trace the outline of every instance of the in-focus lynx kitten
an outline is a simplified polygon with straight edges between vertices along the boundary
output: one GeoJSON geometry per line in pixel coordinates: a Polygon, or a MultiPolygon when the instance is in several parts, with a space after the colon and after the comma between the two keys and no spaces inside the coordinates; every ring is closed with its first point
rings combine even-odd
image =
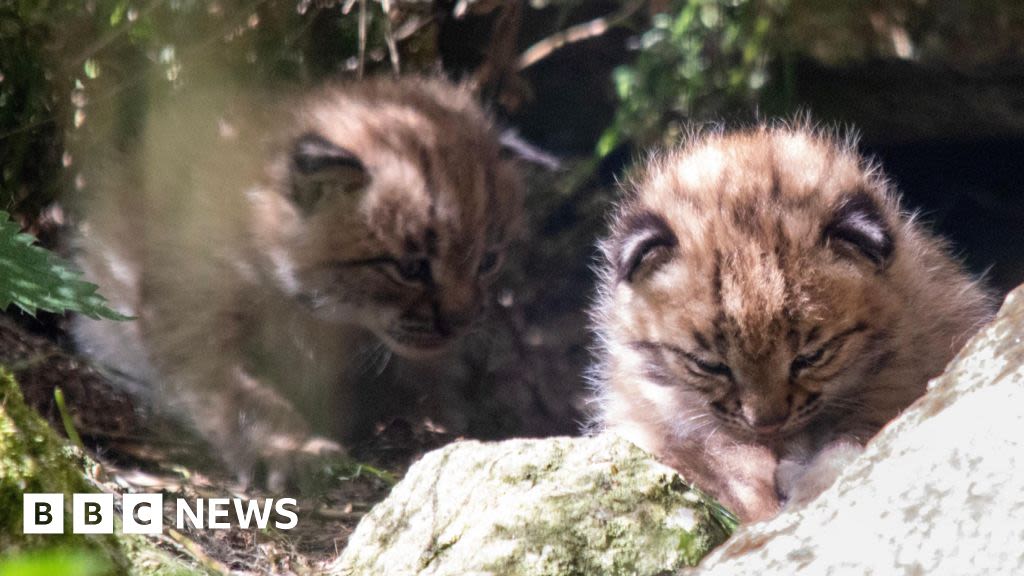
{"type": "Polygon", "coordinates": [[[898,198],[877,167],[858,156],[852,143],[801,125],[697,134],[683,148],[651,160],[629,185],[603,246],[600,295],[592,316],[600,346],[594,374],[601,424],[659,455],[748,521],[774,515],[782,501],[807,501],[829,485],[838,470],[882,426],[924,392],[927,380],[938,373],[990,312],[990,301],[939,240],[900,210],[898,198]]]}
{"type": "Polygon", "coordinates": [[[123,163],[136,162],[120,176],[100,173],[95,196],[84,208],[79,263],[119,309],[139,319],[126,324],[78,319],[74,334],[81,347],[102,362],[153,385],[158,403],[184,413],[236,471],[246,476],[258,463],[266,466],[269,486],[279,487],[304,463],[341,448],[312,429],[333,439],[344,438],[361,416],[352,397],[386,393],[364,378],[374,355],[388,349],[405,358],[423,358],[447,347],[477,318],[521,213],[521,184],[510,162],[502,157],[497,132],[468,89],[435,79],[409,78],[399,80],[381,79],[324,88],[297,100],[241,109],[232,93],[200,92],[152,112],[139,149],[123,163]]]}

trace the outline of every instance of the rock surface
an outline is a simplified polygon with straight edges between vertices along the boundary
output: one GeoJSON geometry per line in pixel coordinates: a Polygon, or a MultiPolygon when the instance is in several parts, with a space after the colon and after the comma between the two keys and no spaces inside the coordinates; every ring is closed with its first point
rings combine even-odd
{"type": "Polygon", "coordinates": [[[943,375],[931,382],[928,393],[880,433],[828,491],[806,507],[739,530],[727,544],[709,556],[694,574],[709,576],[744,574],[776,575],[809,574],[884,574],[888,575],[949,574],[1024,574],[1024,288],[1019,288],[1009,296],[996,320],[965,347],[943,375]]]}
{"type": "Polygon", "coordinates": [[[674,471],[658,463],[628,442],[605,436],[593,438],[553,438],[542,440],[511,440],[497,443],[459,442],[427,454],[395,488],[390,496],[363,519],[342,556],[332,565],[332,575],[536,575],[567,576],[578,575],[659,574],[694,563],[729,534],[736,522],[729,514],[698,492],[689,488],[674,471]]]}

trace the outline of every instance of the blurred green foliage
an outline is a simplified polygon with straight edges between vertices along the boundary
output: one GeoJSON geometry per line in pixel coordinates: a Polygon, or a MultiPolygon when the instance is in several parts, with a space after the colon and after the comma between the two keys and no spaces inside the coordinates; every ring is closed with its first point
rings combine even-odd
{"type": "MultiPolygon", "coordinates": [[[[405,70],[434,70],[447,58],[438,46],[441,23],[477,15],[493,19],[510,2],[483,0],[0,0],[0,208],[29,220],[62,191],[78,188],[76,158],[65,151],[94,134],[124,139],[137,131],[150,101],[206,70],[209,75],[230,74],[232,83],[269,89],[307,85],[323,78],[354,75],[362,55],[367,73],[390,70],[389,38],[405,70]],[[360,41],[360,21],[365,22],[365,41],[360,41]],[[107,104],[116,114],[97,113],[107,104]]],[[[1024,3],[1012,0],[896,0],[885,2],[805,0],[520,0],[524,10],[547,15],[528,19],[518,36],[520,51],[554,31],[564,31],[596,15],[630,14],[608,26],[630,30],[628,61],[607,79],[619,107],[595,148],[603,156],[625,142],[639,147],[676,141],[684,124],[759,108],[774,114],[792,109],[789,57],[795,55],[837,65],[853,60],[900,59],[952,65],[967,71],[979,65],[1024,57],[1024,3]]],[[[476,29],[475,46],[455,42],[462,50],[489,51],[486,23],[476,29]]]]}
{"type": "Polygon", "coordinates": [[[634,38],[636,56],[632,63],[617,68],[612,75],[620,107],[612,124],[597,143],[597,154],[604,156],[627,140],[642,145],[676,142],[688,121],[709,119],[727,111],[752,107],[766,83],[769,65],[774,57],[770,34],[784,6],[784,0],[673,0],[650,18],[650,27],[634,38]]]}
{"type": "Polygon", "coordinates": [[[1013,0],[980,0],[972,3],[953,0],[834,1],[819,0],[651,0],[647,20],[632,41],[633,61],[616,69],[612,78],[620,105],[615,118],[596,146],[600,157],[627,141],[639,146],[677,143],[686,122],[723,118],[738,113],[749,119],[751,110],[770,115],[790,114],[797,106],[793,63],[801,58],[836,67],[872,61],[905,61],[975,77],[985,69],[1012,73],[1024,59],[1024,2],[1013,0]]]}
{"type": "Polygon", "coordinates": [[[29,211],[34,213],[47,201],[55,195],[61,180],[51,176],[60,173],[60,136],[52,121],[58,92],[53,85],[51,68],[44,63],[43,48],[50,40],[50,31],[33,18],[22,2],[2,2],[0,6],[0,208],[11,210],[25,203],[31,204],[29,211]]]}
{"type": "MultiPolygon", "coordinates": [[[[21,0],[0,2],[0,208],[30,221],[61,192],[78,188],[76,158],[68,152],[75,140],[88,142],[97,137],[131,138],[141,124],[149,101],[205,72],[231,74],[235,84],[266,87],[303,85],[329,75],[351,74],[358,67],[360,2],[349,14],[343,13],[343,3],[318,0],[21,0]],[[117,113],[99,114],[105,107],[117,113]]],[[[384,24],[380,1],[365,2],[367,71],[388,67],[384,24]]],[[[425,49],[411,42],[409,51],[425,49]]]]}

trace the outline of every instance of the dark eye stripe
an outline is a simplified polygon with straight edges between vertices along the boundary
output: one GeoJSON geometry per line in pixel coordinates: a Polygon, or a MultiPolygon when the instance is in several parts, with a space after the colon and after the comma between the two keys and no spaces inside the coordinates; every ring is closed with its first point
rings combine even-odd
{"type": "Polygon", "coordinates": [[[852,327],[837,334],[829,339],[818,348],[824,350],[823,357],[813,364],[794,371],[794,375],[799,373],[802,378],[810,382],[824,383],[833,379],[846,369],[846,364],[834,366],[835,361],[840,357],[839,352],[850,336],[869,330],[867,323],[858,323],[852,327]],[[826,373],[821,372],[830,366],[834,368],[826,373]]]}
{"type": "Polygon", "coordinates": [[[384,264],[392,265],[397,260],[389,256],[380,255],[372,257],[347,260],[335,260],[327,263],[328,266],[336,268],[348,268],[355,267],[376,266],[384,264]]]}
{"type": "Polygon", "coordinates": [[[402,279],[411,283],[432,284],[432,274],[429,259],[418,257],[407,257],[396,261],[394,265],[402,279]]]}
{"type": "Polygon", "coordinates": [[[823,374],[819,372],[811,373],[809,372],[805,375],[801,375],[802,379],[810,382],[826,384],[834,379],[846,369],[845,365],[841,366],[837,366],[829,372],[823,374]]]}
{"type": "Polygon", "coordinates": [[[702,385],[701,383],[709,382],[709,374],[706,372],[693,369],[689,364],[684,363],[683,367],[686,372],[695,378],[695,380],[688,383],[691,387],[701,392],[710,393],[714,391],[716,387],[712,385],[702,385]]]}
{"type": "Polygon", "coordinates": [[[832,360],[835,355],[836,348],[829,348],[821,347],[811,354],[800,355],[793,359],[791,366],[791,373],[796,374],[814,368],[821,368],[828,365],[832,360]]]}
{"type": "Polygon", "coordinates": [[[405,287],[416,283],[428,286],[432,284],[433,280],[428,260],[423,258],[414,258],[409,260],[425,264],[425,268],[414,270],[409,269],[408,264],[401,259],[383,255],[371,257],[346,260],[335,260],[328,263],[324,267],[340,269],[366,267],[372,268],[394,284],[405,287]]]}
{"type": "Polygon", "coordinates": [[[706,336],[702,333],[698,331],[693,331],[693,337],[698,346],[704,350],[710,352],[713,350],[710,342],[706,336]]]}
{"type": "Polygon", "coordinates": [[[827,347],[833,345],[837,341],[845,339],[854,334],[866,331],[869,327],[865,322],[859,322],[850,328],[837,334],[828,340],[823,347],[827,347]]]}
{"type": "MultiPolygon", "coordinates": [[[[821,368],[826,366],[835,359],[836,353],[843,343],[851,336],[869,329],[866,323],[860,322],[849,328],[834,335],[822,343],[816,346],[816,350],[822,354],[822,357],[814,360],[799,368],[801,371],[809,368],[821,368]]],[[[811,343],[820,332],[820,328],[816,327],[809,332],[807,340],[811,343]]],[[[794,369],[796,369],[799,361],[806,356],[813,356],[813,354],[798,356],[794,361],[794,369]]]]}
{"type": "Polygon", "coordinates": [[[803,343],[802,348],[806,348],[812,342],[816,341],[820,336],[820,327],[816,326],[809,330],[803,343]]]}
{"type": "Polygon", "coordinates": [[[668,386],[673,387],[683,385],[704,394],[713,394],[717,388],[713,382],[709,379],[707,374],[694,370],[687,363],[683,363],[683,369],[692,376],[692,380],[681,379],[678,375],[667,368],[663,350],[652,348],[639,350],[649,359],[642,368],[644,376],[651,381],[662,386],[668,386]]]}
{"type": "Polygon", "coordinates": [[[494,250],[487,250],[482,256],[478,265],[478,274],[483,275],[488,275],[489,273],[497,271],[502,263],[503,255],[501,252],[494,250]]]}
{"type": "Polygon", "coordinates": [[[718,376],[726,377],[731,380],[732,374],[728,366],[724,364],[706,361],[696,355],[674,345],[659,342],[641,341],[635,341],[628,344],[638,351],[651,351],[666,352],[682,359],[684,367],[693,374],[704,378],[718,376]]]}
{"type": "Polygon", "coordinates": [[[410,283],[400,280],[394,272],[394,267],[390,265],[380,265],[373,268],[374,271],[394,286],[401,288],[403,290],[410,290],[410,283]]]}
{"type": "MultiPolygon", "coordinates": [[[[822,349],[827,348],[835,343],[835,341],[844,339],[854,334],[868,330],[869,328],[868,324],[864,322],[859,322],[851,327],[834,335],[815,348],[822,349]]],[[[821,331],[819,327],[814,327],[809,332],[804,347],[806,348],[820,336],[821,331]]]]}

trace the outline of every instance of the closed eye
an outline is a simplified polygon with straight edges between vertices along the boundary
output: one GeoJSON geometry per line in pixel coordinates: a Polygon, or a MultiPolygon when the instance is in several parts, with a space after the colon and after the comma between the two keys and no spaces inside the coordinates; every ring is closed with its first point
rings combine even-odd
{"type": "Polygon", "coordinates": [[[821,363],[827,350],[823,347],[810,353],[797,356],[793,361],[791,365],[791,370],[793,374],[799,373],[801,371],[821,363]]]}
{"type": "Polygon", "coordinates": [[[684,360],[692,372],[696,372],[711,376],[720,376],[728,378],[732,377],[731,369],[724,363],[703,357],[674,345],[664,343],[647,341],[635,341],[630,343],[633,348],[649,352],[670,353],[684,360]]]}
{"type": "Polygon", "coordinates": [[[687,357],[693,365],[697,367],[701,371],[710,375],[717,376],[731,377],[731,370],[727,365],[723,363],[705,360],[691,354],[686,354],[687,357]]]}
{"type": "Polygon", "coordinates": [[[368,266],[372,267],[389,280],[401,285],[408,285],[425,286],[433,282],[433,278],[430,261],[421,257],[410,257],[396,258],[388,256],[377,257],[350,261],[337,261],[331,264],[337,268],[344,268],[358,266],[368,266]]]}
{"type": "Polygon", "coordinates": [[[432,280],[432,275],[430,262],[428,259],[420,257],[406,257],[392,261],[392,266],[402,281],[411,284],[429,284],[432,280]]]}
{"type": "Polygon", "coordinates": [[[500,268],[503,261],[503,253],[497,250],[489,250],[484,253],[478,266],[478,275],[484,277],[497,273],[500,268]]]}

